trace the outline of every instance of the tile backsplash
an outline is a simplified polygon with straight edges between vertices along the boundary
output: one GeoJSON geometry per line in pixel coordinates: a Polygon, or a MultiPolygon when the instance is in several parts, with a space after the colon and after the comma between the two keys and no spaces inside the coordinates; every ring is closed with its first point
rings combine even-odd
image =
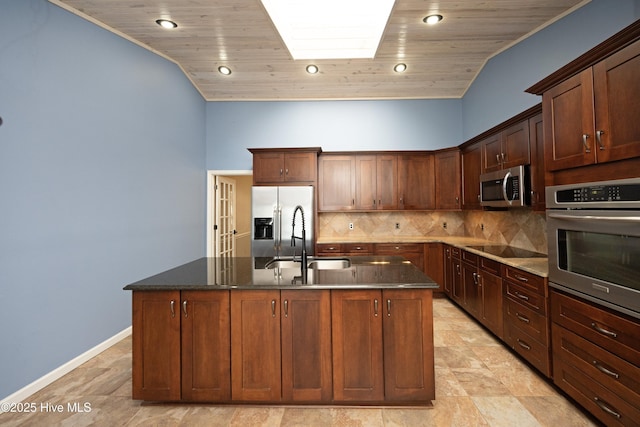
{"type": "Polygon", "coordinates": [[[506,244],[547,254],[546,219],[543,213],[535,213],[528,209],[514,209],[506,211],[470,211],[458,212],[442,211],[404,212],[400,211],[357,213],[346,212],[326,213],[319,213],[319,229],[318,238],[326,240],[347,238],[351,240],[397,237],[399,241],[404,237],[438,237],[449,236],[482,238],[494,243],[506,244]],[[349,223],[353,223],[353,230],[349,229],[349,223]]]}

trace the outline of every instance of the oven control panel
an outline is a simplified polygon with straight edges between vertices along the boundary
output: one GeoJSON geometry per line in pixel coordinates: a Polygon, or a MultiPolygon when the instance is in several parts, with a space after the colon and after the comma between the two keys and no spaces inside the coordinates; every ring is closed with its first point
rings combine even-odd
{"type": "Polygon", "coordinates": [[[598,207],[615,208],[619,204],[620,208],[636,205],[640,206],[640,179],[633,178],[625,180],[557,186],[547,188],[547,197],[548,207],[576,207],[585,208],[589,207],[594,208],[598,207]]]}

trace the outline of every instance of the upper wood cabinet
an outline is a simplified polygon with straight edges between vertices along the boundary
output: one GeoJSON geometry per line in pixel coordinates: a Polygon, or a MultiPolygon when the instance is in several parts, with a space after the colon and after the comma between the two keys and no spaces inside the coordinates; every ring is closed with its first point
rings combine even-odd
{"type": "Polygon", "coordinates": [[[524,120],[496,134],[491,136],[481,142],[483,163],[482,173],[490,172],[530,163],[529,134],[528,120],[524,120]]]}
{"type": "Polygon", "coordinates": [[[479,142],[462,148],[462,171],[463,193],[463,208],[466,210],[481,209],[480,198],[480,179],[482,159],[482,151],[483,145],[479,142]]]}
{"type": "Polygon", "coordinates": [[[398,154],[398,208],[409,210],[430,210],[435,209],[435,189],[434,158],[433,154],[428,153],[420,154],[415,153],[413,154],[398,154]]]}
{"type": "Polygon", "coordinates": [[[527,92],[542,96],[544,128],[544,145],[545,166],[548,174],[547,184],[562,184],[636,176],[640,155],[640,121],[638,117],[640,91],[640,20],[631,25],[528,89],[527,92]],[[617,162],[614,166],[608,163],[617,162]]]}
{"type": "Polygon", "coordinates": [[[461,193],[461,157],[458,148],[441,151],[436,153],[434,159],[435,163],[434,167],[436,188],[436,209],[449,210],[459,210],[461,206],[460,191],[461,193]]]}
{"type": "Polygon", "coordinates": [[[324,153],[318,159],[318,211],[338,211],[353,210],[366,211],[389,210],[429,210],[435,208],[434,155],[426,152],[392,152],[388,153],[366,153],[348,154],[324,153]]]}
{"type": "Polygon", "coordinates": [[[317,179],[317,156],[321,148],[266,149],[255,149],[248,149],[253,155],[253,185],[304,184],[315,183],[317,179]]]}
{"type": "Polygon", "coordinates": [[[531,206],[534,211],[545,211],[546,207],[545,198],[545,178],[544,155],[544,142],[543,119],[542,113],[539,113],[529,119],[529,136],[531,156],[530,176],[531,194],[531,206]]]}
{"type": "Polygon", "coordinates": [[[638,115],[640,92],[640,41],[639,41],[546,91],[543,95],[543,108],[545,120],[546,162],[547,170],[556,170],[612,161],[640,156],[640,121],[638,115]]]}
{"type": "Polygon", "coordinates": [[[342,211],[355,209],[356,173],[355,156],[348,155],[324,154],[319,158],[318,187],[318,209],[321,211],[342,211]]]}
{"type": "Polygon", "coordinates": [[[356,173],[356,181],[355,208],[359,210],[394,210],[398,208],[397,185],[397,156],[392,154],[380,154],[376,155],[355,155],[356,173]]]}

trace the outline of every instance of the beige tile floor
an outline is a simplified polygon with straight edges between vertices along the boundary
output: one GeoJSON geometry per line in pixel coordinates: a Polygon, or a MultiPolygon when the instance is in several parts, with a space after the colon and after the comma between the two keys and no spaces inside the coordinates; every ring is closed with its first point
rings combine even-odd
{"type": "Polygon", "coordinates": [[[125,339],[30,397],[24,401],[36,404],[36,412],[19,414],[9,413],[0,414],[0,426],[301,426],[515,426],[519,427],[536,426],[593,426],[597,424],[577,408],[511,352],[452,303],[445,299],[434,299],[434,331],[436,382],[436,400],[431,408],[404,408],[279,407],[275,406],[255,407],[200,405],[145,405],[131,399],[131,338],[125,339]],[[74,403],[83,408],[88,403],[85,413],[73,410],[74,403]],[[55,405],[63,405],[63,412],[51,412],[55,405]]]}

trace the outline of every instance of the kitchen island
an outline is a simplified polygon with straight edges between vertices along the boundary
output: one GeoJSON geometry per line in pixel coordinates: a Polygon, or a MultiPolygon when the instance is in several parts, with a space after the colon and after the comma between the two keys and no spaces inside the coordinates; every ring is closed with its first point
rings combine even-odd
{"type": "Polygon", "coordinates": [[[328,261],[311,258],[306,276],[291,260],[276,263],[264,258],[202,258],[131,284],[123,289],[133,291],[133,398],[148,401],[274,404],[397,405],[430,405],[435,396],[434,379],[432,292],[438,285],[401,256],[344,257],[328,261]]]}

